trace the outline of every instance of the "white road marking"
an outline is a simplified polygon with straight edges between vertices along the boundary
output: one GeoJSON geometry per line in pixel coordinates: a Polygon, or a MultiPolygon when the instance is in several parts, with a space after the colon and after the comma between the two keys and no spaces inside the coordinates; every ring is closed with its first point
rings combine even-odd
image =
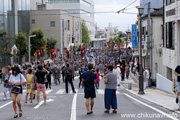
{"type": "Polygon", "coordinates": [[[12,103],[12,101],[9,102],[1,106],[0,105],[0,109],[1,109],[8,105],[12,103]]]}
{"type": "Polygon", "coordinates": [[[173,119],[174,120],[178,120],[178,119],[162,111],[158,109],[143,102],[125,93],[123,93],[123,94],[132,99],[139,103],[152,109],[168,117],[169,118],[173,119]]]}
{"type": "Polygon", "coordinates": [[[71,112],[71,116],[70,120],[76,120],[76,108],[77,98],[77,94],[75,94],[73,99],[71,112]]]}
{"type": "Polygon", "coordinates": [[[60,89],[54,94],[64,94],[65,90],[66,89],[60,89]]]}
{"type": "MultiPolygon", "coordinates": [[[[76,93],[78,93],[78,89],[75,89],[76,93]]],[[[70,94],[73,94],[73,91],[71,90],[70,94]]]]}
{"type": "MultiPolygon", "coordinates": [[[[44,102],[44,100],[42,101],[37,105],[33,108],[35,109],[38,109],[44,102]]],[[[49,99],[45,101],[48,103],[49,102],[55,101],[53,99],[49,99]]]]}
{"type": "Polygon", "coordinates": [[[104,90],[102,89],[97,89],[97,93],[100,94],[104,94],[104,90]]]}
{"type": "Polygon", "coordinates": [[[46,94],[48,94],[54,90],[50,89],[48,90],[46,90],[46,94]]]}

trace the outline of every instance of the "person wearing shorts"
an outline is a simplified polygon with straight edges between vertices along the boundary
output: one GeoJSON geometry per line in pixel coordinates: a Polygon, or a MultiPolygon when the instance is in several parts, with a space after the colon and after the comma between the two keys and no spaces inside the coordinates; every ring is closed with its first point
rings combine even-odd
{"type": "Polygon", "coordinates": [[[177,66],[174,72],[174,73],[177,77],[177,92],[176,103],[178,104],[179,103],[180,91],[180,65],[178,66],[177,66]]]}
{"type": "Polygon", "coordinates": [[[37,72],[35,73],[37,81],[36,86],[37,84],[37,106],[39,103],[40,95],[40,91],[42,91],[43,92],[44,104],[46,104],[46,94],[45,89],[46,91],[45,82],[45,78],[44,80],[45,76],[45,75],[49,74],[49,70],[48,72],[45,68],[44,69],[42,65],[39,65],[38,68],[37,72]]]}
{"type": "Polygon", "coordinates": [[[97,77],[95,73],[93,71],[92,73],[93,65],[94,64],[88,64],[88,71],[84,72],[82,75],[82,82],[86,81],[90,76],[89,82],[89,86],[85,86],[84,91],[85,95],[84,97],[86,100],[87,116],[88,115],[93,113],[94,99],[95,98],[96,98],[95,86],[97,77]],[[89,110],[89,102],[91,99],[91,110],[89,110]]]}

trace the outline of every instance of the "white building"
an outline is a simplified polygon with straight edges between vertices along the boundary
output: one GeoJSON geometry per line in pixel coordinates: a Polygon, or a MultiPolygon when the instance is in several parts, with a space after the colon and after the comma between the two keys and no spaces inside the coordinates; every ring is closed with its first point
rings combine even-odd
{"type": "MultiPolygon", "coordinates": [[[[150,46],[150,66],[152,78],[154,83],[157,83],[155,82],[156,78],[156,75],[157,73],[162,74],[165,72],[163,71],[162,71],[165,67],[162,63],[162,56],[163,40],[163,8],[158,9],[160,10],[156,10],[152,12],[151,13],[151,20],[150,24],[151,28],[151,32],[150,41],[151,41],[150,46]]],[[[143,40],[144,48],[145,54],[147,50],[147,34],[148,32],[147,28],[148,24],[147,23],[148,17],[147,15],[143,17],[143,37],[145,40],[144,42],[143,40]]],[[[147,63],[146,62],[144,66],[146,66],[147,63]]]]}
{"type": "Polygon", "coordinates": [[[47,2],[51,5],[48,5],[47,9],[59,9],[68,11],[71,15],[79,17],[85,20],[87,26],[89,31],[90,39],[94,38],[95,36],[95,32],[94,15],[94,1],[92,0],[50,0],[47,2]]]}

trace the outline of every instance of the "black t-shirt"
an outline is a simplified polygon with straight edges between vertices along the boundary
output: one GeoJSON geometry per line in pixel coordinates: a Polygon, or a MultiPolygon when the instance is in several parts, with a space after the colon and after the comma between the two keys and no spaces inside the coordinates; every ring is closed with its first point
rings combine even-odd
{"type": "Polygon", "coordinates": [[[37,83],[41,84],[45,84],[45,79],[44,79],[46,74],[48,73],[45,71],[37,71],[35,74],[37,78],[37,83]]]}
{"type": "MultiPolygon", "coordinates": [[[[177,66],[175,70],[175,73],[176,71],[179,75],[180,73],[180,66],[177,66]]],[[[180,76],[177,76],[177,82],[180,82],[180,76]]]]}

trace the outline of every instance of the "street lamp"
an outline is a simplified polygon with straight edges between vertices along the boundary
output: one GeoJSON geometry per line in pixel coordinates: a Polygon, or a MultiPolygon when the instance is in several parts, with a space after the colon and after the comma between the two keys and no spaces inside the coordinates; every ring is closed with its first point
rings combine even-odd
{"type": "Polygon", "coordinates": [[[29,37],[29,65],[31,62],[31,57],[30,59],[31,55],[30,54],[31,54],[30,43],[31,36],[32,37],[36,37],[36,35],[30,35],[29,37]]]}
{"type": "Polygon", "coordinates": [[[144,10],[144,6],[140,5],[141,6],[137,7],[139,14],[140,21],[139,32],[139,53],[140,51],[139,58],[139,90],[138,94],[144,94],[144,90],[143,86],[144,88],[143,83],[143,75],[142,60],[142,20],[141,16],[143,15],[144,10]]]}

